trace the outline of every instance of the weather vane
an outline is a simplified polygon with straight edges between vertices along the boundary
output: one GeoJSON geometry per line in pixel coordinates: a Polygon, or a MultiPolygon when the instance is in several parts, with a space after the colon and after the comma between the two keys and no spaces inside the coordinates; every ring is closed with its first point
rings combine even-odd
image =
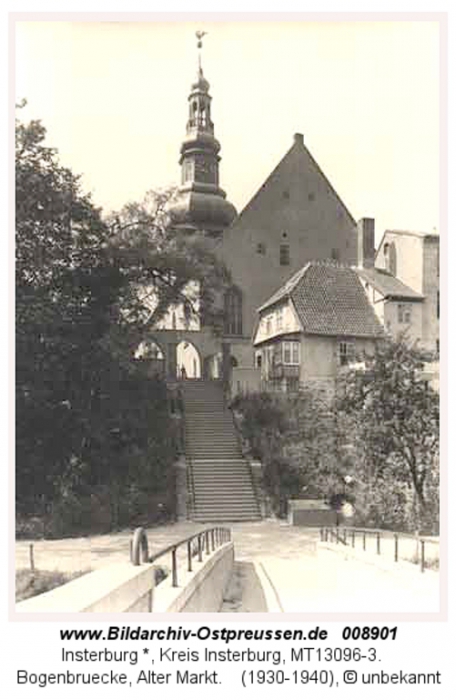
{"type": "Polygon", "coordinates": [[[197,42],[197,48],[201,50],[203,45],[202,42],[203,37],[208,33],[200,30],[199,30],[195,32],[198,41],[197,42]]]}
{"type": "Polygon", "coordinates": [[[203,38],[207,33],[207,32],[199,30],[195,32],[197,38],[198,58],[198,69],[200,74],[202,73],[201,60],[201,50],[203,46],[202,40],[203,38]]]}

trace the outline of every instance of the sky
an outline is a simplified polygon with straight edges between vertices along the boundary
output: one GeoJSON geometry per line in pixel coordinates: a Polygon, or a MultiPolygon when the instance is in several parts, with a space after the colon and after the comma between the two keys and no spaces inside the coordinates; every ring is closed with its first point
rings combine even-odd
{"type": "Polygon", "coordinates": [[[47,129],[47,144],[58,148],[62,163],[81,175],[83,187],[106,212],[121,208],[126,202],[141,200],[147,190],[179,183],[179,148],[185,133],[188,94],[197,69],[196,29],[206,31],[202,59],[205,76],[210,81],[215,135],[221,143],[221,185],[240,212],[291,146],[294,132],[304,133],[304,142],[356,220],[367,215],[375,218],[377,243],[386,228],[439,231],[440,164],[439,159],[439,24],[435,21],[227,21],[211,22],[39,21],[16,22],[16,100],[27,99],[21,119],[40,118],[47,129]]]}

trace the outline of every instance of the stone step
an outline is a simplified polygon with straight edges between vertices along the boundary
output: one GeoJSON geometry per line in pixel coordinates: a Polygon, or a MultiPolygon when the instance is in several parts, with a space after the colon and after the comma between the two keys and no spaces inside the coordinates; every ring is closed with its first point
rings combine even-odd
{"type": "Polygon", "coordinates": [[[256,501],[254,497],[250,498],[245,498],[241,500],[223,500],[211,497],[204,497],[198,496],[195,500],[195,507],[198,508],[199,506],[219,508],[228,508],[232,511],[238,510],[244,508],[256,508],[256,501]]]}
{"type": "Polygon", "coordinates": [[[189,453],[193,450],[199,450],[203,451],[207,450],[213,452],[219,452],[224,451],[235,452],[240,458],[241,452],[239,445],[234,441],[214,441],[213,443],[204,441],[196,440],[187,440],[187,448],[189,453]]]}
{"type": "Polygon", "coordinates": [[[227,518],[239,516],[252,515],[259,515],[259,510],[254,507],[248,507],[241,509],[235,510],[230,506],[226,508],[218,507],[201,506],[195,505],[193,512],[199,514],[205,514],[206,516],[213,517],[215,516],[227,518]]]}
{"type": "Polygon", "coordinates": [[[206,512],[202,513],[198,511],[190,516],[193,521],[206,523],[217,522],[221,523],[226,522],[253,522],[261,519],[261,514],[254,512],[240,515],[240,514],[233,515],[230,513],[206,512]]]}
{"type": "Polygon", "coordinates": [[[197,470],[203,473],[209,474],[212,473],[216,474],[235,473],[245,472],[246,473],[250,473],[249,467],[239,459],[234,464],[234,461],[226,461],[222,459],[210,459],[202,463],[195,458],[190,462],[194,471],[197,470]]]}
{"type": "Polygon", "coordinates": [[[201,459],[210,459],[216,455],[219,455],[219,459],[224,457],[234,459],[232,458],[242,459],[242,453],[238,445],[232,443],[229,445],[211,445],[206,443],[197,445],[193,444],[187,444],[187,451],[190,457],[193,455],[196,460],[197,458],[195,453],[199,451],[201,459]]]}
{"type": "Polygon", "coordinates": [[[236,493],[236,494],[253,491],[252,481],[249,477],[241,481],[240,479],[231,480],[227,479],[213,480],[208,484],[205,479],[199,479],[194,477],[192,482],[197,490],[197,493],[222,493],[223,495],[226,493],[236,493]]]}

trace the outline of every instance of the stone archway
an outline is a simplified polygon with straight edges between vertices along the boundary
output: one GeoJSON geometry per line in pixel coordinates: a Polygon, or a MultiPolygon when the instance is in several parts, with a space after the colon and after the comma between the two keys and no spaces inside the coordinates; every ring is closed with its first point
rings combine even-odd
{"type": "Polygon", "coordinates": [[[134,353],[134,360],[142,363],[146,370],[148,375],[158,374],[164,377],[165,371],[165,354],[160,344],[155,339],[151,338],[146,340],[141,341],[134,353]]]}
{"type": "Polygon", "coordinates": [[[202,374],[202,365],[200,353],[195,345],[189,341],[183,340],[177,344],[176,349],[177,375],[180,378],[185,378],[192,379],[201,378],[202,374]]]}

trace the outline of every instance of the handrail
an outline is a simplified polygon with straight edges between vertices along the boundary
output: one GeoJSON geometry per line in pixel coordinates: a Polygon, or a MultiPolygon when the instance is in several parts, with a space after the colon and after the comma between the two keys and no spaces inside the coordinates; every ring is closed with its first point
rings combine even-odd
{"type": "Polygon", "coordinates": [[[190,573],[192,570],[192,561],[194,556],[198,555],[198,561],[202,563],[203,557],[203,550],[208,555],[218,547],[227,542],[231,541],[231,530],[224,527],[215,526],[201,531],[172,544],[149,556],[147,535],[144,528],[138,528],[134,531],[132,539],[130,543],[130,560],[135,567],[141,563],[152,563],[166,554],[171,553],[172,567],[172,583],[173,587],[178,587],[177,560],[177,548],[183,545],[187,544],[187,568],[190,573]],[[194,546],[194,541],[196,541],[196,549],[194,546]]]}
{"type": "Polygon", "coordinates": [[[182,415],[182,453],[185,457],[187,470],[186,474],[187,496],[187,507],[192,515],[195,511],[195,489],[192,458],[191,460],[190,454],[187,454],[186,447],[188,443],[187,429],[186,425],[185,416],[186,415],[184,394],[181,387],[179,387],[179,392],[182,415]],[[189,496],[189,490],[190,492],[190,499],[189,496]]]}
{"type": "Polygon", "coordinates": [[[382,552],[381,542],[394,540],[394,561],[398,563],[399,557],[399,541],[401,537],[404,540],[413,541],[419,544],[419,556],[416,557],[416,563],[420,565],[421,572],[424,572],[426,567],[426,543],[433,545],[437,545],[435,538],[424,536],[418,536],[407,533],[402,533],[380,529],[347,527],[322,527],[320,530],[320,540],[326,542],[335,542],[348,546],[347,537],[347,533],[350,537],[351,541],[351,547],[354,548],[356,543],[356,534],[362,534],[362,549],[366,552],[366,535],[371,535],[375,536],[376,544],[376,552],[379,556],[382,552]]]}

